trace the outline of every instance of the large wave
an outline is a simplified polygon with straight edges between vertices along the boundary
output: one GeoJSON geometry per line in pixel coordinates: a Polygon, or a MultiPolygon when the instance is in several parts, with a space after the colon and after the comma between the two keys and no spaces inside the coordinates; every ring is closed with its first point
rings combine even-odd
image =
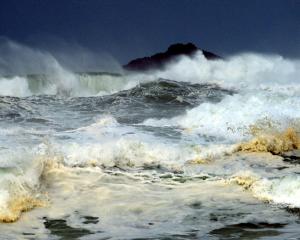
{"type": "Polygon", "coordinates": [[[49,52],[43,50],[31,48],[27,46],[5,39],[0,38],[0,96],[6,96],[25,97],[35,95],[55,95],[78,96],[87,96],[107,94],[131,87],[132,86],[127,87],[127,80],[118,74],[107,74],[101,72],[95,73],[85,73],[79,74],[69,69],[57,59],[49,52]]]}
{"type": "Polygon", "coordinates": [[[25,76],[20,76],[4,77],[0,78],[0,96],[26,97],[36,95],[56,95],[70,97],[76,97],[99,96],[110,94],[135,86],[138,83],[130,83],[126,77],[104,73],[98,73],[90,74],[86,73],[80,74],[76,74],[65,70],[58,65],[57,64],[57,69],[54,70],[52,74],[37,74],[25,76]]]}

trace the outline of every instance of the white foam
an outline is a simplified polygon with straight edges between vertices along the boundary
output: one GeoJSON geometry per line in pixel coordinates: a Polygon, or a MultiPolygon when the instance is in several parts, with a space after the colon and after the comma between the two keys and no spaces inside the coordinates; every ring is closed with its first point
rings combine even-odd
{"type": "Polygon", "coordinates": [[[5,77],[0,78],[0,96],[6,96],[25,97],[35,95],[58,95],[76,97],[101,96],[115,93],[119,91],[131,88],[138,84],[137,80],[125,77],[113,76],[107,75],[99,76],[95,75],[85,76],[74,74],[64,69],[59,65],[57,65],[50,74],[44,75],[37,75],[36,79],[30,79],[33,77],[23,77],[17,76],[9,78],[5,77]]]}
{"type": "Polygon", "coordinates": [[[239,141],[248,137],[249,126],[255,124],[260,120],[267,119],[272,121],[284,128],[291,120],[300,120],[300,96],[279,95],[267,92],[250,91],[245,94],[237,94],[225,97],[220,103],[204,103],[197,107],[187,111],[185,115],[176,117],[171,119],[148,119],[142,124],[156,126],[178,126],[185,129],[189,133],[198,133],[204,135],[213,136],[235,141],[239,141]]]}
{"type": "Polygon", "coordinates": [[[32,94],[30,90],[29,89],[28,83],[26,78],[18,77],[16,76],[11,79],[5,78],[0,79],[0,96],[15,96],[24,97],[29,96],[32,94]]]}
{"type": "Polygon", "coordinates": [[[195,83],[215,83],[226,88],[234,88],[239,90],[250,89],[258,89],[279,90],[288,89],[290,94],[294,92],[299,93],[300,88],[299,84],[300,70],[300,62],[297,60],[289,60],[277,55],[267,55],[248,53],[237,55],[224,60],[219,60],[211,61],[206,59],[200,51],[193,58],[183,57],[166,67],[164,71],[158,71],[150,74],[161,77],[178,81],[183,81],[195,83]]]}
{"type": "Polygon", "coordinates": [[[44,164],[43,159],[37,158],[33,151],[26,151],[22,149],[15,148],[14,151],[10,150],[1,150],[0,155],[0,212],[1,218],[5,218],[6,215],[8,219],[11,214],[9,206],[13,201],[18,200],[22,200],[18,198],[21,198],[27,196],[34,198],[36,192],[40,185],[40,177],[42,173],[44,168],[44,164]]]}
{"type": "Polygon", "coordinates": [[[232,146],[222,145],[214,145],[209,147],[181,142],[171,141],[173,140],[157,137],[143,132],[131,126],[120,125],[111,115],[104,115],[97,118],[93,124],[63,133],[68,135],[71,140],[62,144],[59,142],[52,142],[52,147],[54,152],[63,158],[63,163],[69,166],[90,166],[92,165],[110,167],[116,166],[123,167],[134,167],[161,166],[172,170],[177,169],[182,169],[187,162],[216,157],[228,152],[233,152],[232,146]]]}
{"type": "Polygon", "coordinates": [[[269,201],[273,203],[287,206],[296,208],[300,208],[300,176],[294,175],[288,175],[284,177],[277,179],[270,180],[268,179],[264,179],[257,182],[253,187],[253,191],[256,197],[260,198],[260,199],[269,201]]]}

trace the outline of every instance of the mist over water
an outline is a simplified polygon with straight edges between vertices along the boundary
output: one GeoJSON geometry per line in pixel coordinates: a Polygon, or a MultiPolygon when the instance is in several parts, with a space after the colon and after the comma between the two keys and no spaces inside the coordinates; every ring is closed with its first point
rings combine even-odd
{"type": "Polygon", "coordinates": [[[208,61],[200,51],[192,57],[179,57],[161,69],[141,73],[123,71],[113,63],[114,73],[90,70],[74,58],[74,64],[66,64],[71,58],[64,52],[57,58],[49,52],[29,47],[1,38],[0,52],[0,221],[14,223],[10,225],[0,223],[1,234],[7,239],[27,237],[50,240],[54,237],[94,239],[104,238],[117,239],[161,239],[165,238],[176,239],[227,239],[236,236],[254,240],[253,236],[270,239],[282,239],[294,236],[298,230],[297,217],[285,209],[299,209],[299,169],[297,157],[292,163],[281,155],[288,151],[299,151],[300,145],[300,61],[284,58],[280,56],[245,53],[218,60],[208,61]]]}

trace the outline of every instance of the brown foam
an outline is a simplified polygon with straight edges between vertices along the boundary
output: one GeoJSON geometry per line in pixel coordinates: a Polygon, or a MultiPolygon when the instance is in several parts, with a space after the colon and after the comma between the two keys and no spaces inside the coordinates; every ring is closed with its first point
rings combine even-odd
{"type": "Polygon", "coordinates": [[[268,133],[262,133],[261,135],[257,134],[253,139],[248,142],[241,143],[237,148],[237,151],[250,152],[269,152],[275,154],[280,154],[284,152],[300,149],[300,137],[298,132],[293,128],[287,128],[286,130],[282,132],[268,133]]]}
{"type": "MultiPolygon", "coordinates": [[[[15,186],[9,190],[11,196],[7,203],[6,209],[0,212],[0,222],[5,223],[11,223],[17,221],[21,216],[23,212],[29,211],[37,207],[44,207],[48,205],[47,197],[46,194],[42,194],[42,199],[37,198],[34,194],[35,190],[30,188],[24,187],[15,186]]],[[[57,159],[53,159],[49,157],[43,157],[37,157],[35,162],[39,162],[43,163],[42,167],[43,167],[40,177],[40,181],[42,181],[48,171],[54,168],[58,168],[58,163],[57,159]]]]}
{"type": "Polygon", "coordinates": [[[247,190],[251,189],[252,185],[258,180],[257,177],[250,175],[245,174],[245,175],[236,176],[230,179],[229,182],[229,183],[233,183],[232,182],[237,184],[241,186],[246,190],[247,190]]]}
{"type": "Polygon", "coordinates": [[[187,163],[190,164],[207,164],[209,162],[209,158],[207,159],[206,159],[199,157],[194,158],[196,159],[188,160],[187,163]]]}
{"type": "Polygon", "coordinates": [[[33,197],[29,196],[19,196],[19,197],[12,199],[8,202],[8,208],[6,212],[7,213],[1,213],[0,216],[0,221],[6,223],[11,223],[17,221],[20,217],[22,212],[25,212],[37,207],[45,206],[45,203],[43,201],[33,197]]]}

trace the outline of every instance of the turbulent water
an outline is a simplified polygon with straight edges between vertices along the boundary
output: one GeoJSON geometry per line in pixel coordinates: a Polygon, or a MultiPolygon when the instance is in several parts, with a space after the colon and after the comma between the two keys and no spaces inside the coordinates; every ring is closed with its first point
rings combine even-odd
{"type": "Polygon", "coordinates": [[[72,73],[55,62],[43,74],[3,74],[0,80],[0,218],[1,239],[230,239],[295,239],[299,236],[300,180],[300,168],[296,161],[288,161],[281,154],[300,148],[299,132],[300,128],[300,62],[276,56],[267,56],[255,54],[244,54],[224,60],[207,61],[199,52],[194,58],[183,57],[170,64],[162,70],[139,73],[110,74],[106,73],[72,73]]]}

